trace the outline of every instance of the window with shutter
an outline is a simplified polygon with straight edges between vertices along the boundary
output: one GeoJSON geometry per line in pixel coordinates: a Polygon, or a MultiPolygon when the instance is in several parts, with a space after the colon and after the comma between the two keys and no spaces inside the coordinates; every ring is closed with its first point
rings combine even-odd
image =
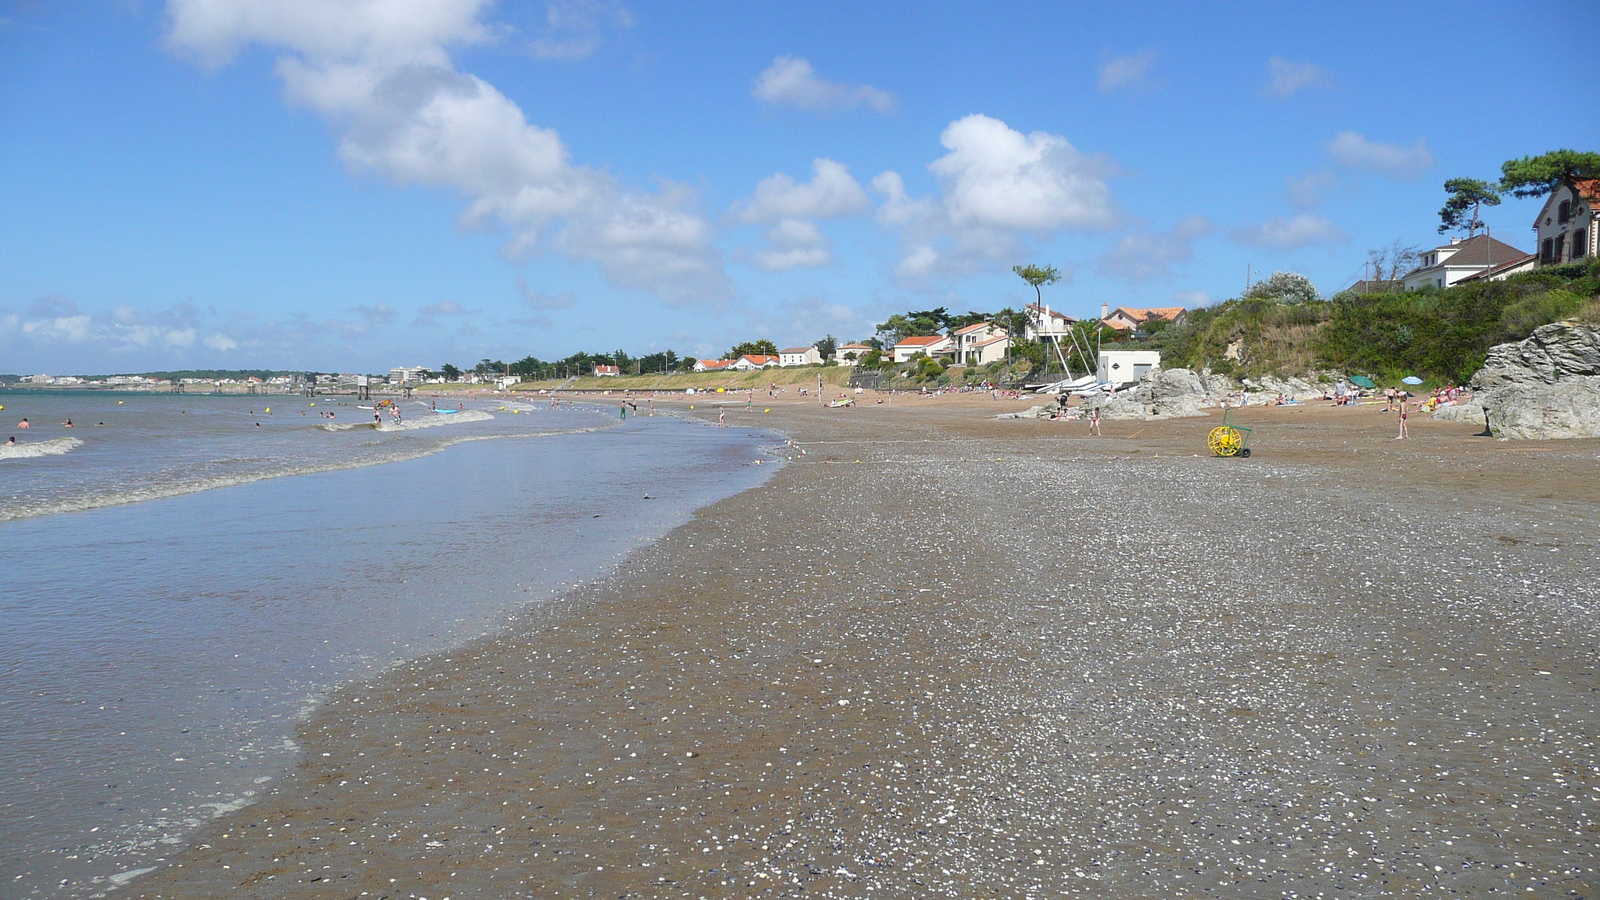
{"type": "Polygon", "coordinates": [[[1587,230],[1581,229],[1574,232],[1572,237],[1571,258],[1576,259],[1587,257],[1588,252],[1588,234],[1587,230]]]}

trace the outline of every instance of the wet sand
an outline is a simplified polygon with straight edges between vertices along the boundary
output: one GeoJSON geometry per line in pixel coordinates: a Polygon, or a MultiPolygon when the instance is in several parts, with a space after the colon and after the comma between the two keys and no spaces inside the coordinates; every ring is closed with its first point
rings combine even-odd
{"type": "Polygon", "coordinates": [[[145,897],[1211,897],[1600,896],[1600,565],[1600,441],[1506,444],[1413,416],[1411,441],[1392,441],[1394,422],[1371,407],[1245,409],[1255,457],[1226,460],[1206,456],[1203,436],[1219,419],[1105,423],[1105,438],[1087,438],[1084,423],[991,419],[1029,404],[960,397],[831,410],[758,396],[753,414],[726,402],[731,427],[778,427],[806,448],[766,485],[708,508],[610,578],[531,612],[518,629],[339,691],[303,730],[306,763],[262,802],[222,821],[127,893],[145,897]]]}

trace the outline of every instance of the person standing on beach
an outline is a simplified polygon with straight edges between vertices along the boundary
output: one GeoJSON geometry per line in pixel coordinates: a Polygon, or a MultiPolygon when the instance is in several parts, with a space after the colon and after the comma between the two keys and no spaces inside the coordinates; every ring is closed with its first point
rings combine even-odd
{"type": "Polygon", "coordinates": [[[725,412],[719,409],[718,424],[719,427],[725,427],[725,412]]]}
{"type": "Polygon", "coordinates": [[[1100,408],[1098,406],[1091,408],[1089,418],[1090,430],[1090,434],[1096,436],[1102,436],[1100,425],[1100,408]]]}
{"type": "Polygon", "coordinates": [[[1404,439],[1408,438],[1407,418],[1408,418],[1408,398],[1403,394],[1399,401],[1399,412],[1398,417],[1399,431],[1396,439],[1404,439]]]}

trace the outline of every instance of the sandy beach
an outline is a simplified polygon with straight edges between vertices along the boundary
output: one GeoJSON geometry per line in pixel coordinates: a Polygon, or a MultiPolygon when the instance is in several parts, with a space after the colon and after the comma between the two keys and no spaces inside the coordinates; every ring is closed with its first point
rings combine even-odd
{"type": "MultiPolygon", "coordinates": [[[[799,443],[768,483],[707,508],[608,578],[532,610],[514,630],[338,690],[302,730],[305,763],[259,803],[222,820],[125,893],[145,897],[925,897],[1268,898],[1465,896],[1600,897],[1600,565],[1600,441],[1504,443],[1414,415],[1406,442],[1380,407],[1244,409],[1238,420],[1254,428],[1251,460],[1209,457],[1203,437],[1221,418],[1107,423],[1098,439],[1082,423],[992,418],[1030,404],[970,395],[828,409],[756,395],[753,412],[726,398],[729,427],[777,429],[799,443]]],[[[657,407],[716,421],[715,405],[656,399],[657,407]]]]}

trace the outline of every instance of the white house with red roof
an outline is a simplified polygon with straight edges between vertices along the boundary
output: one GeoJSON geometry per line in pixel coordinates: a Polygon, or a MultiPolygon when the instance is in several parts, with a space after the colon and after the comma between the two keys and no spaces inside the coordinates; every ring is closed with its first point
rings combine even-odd
{"type": "Polygon", "coordinates": [[[1600,179],[1577,180],[1573,186],[1561,185],[1551,192],[1534,223],[1537,239],[1537,259],[1540,266],[1590,259],[1600,254],[1600,179]]]}
{"type": "Polygon", "coordinates": [[[731,360],[711,359],[698,359],[693,367],[693,371],[698,372],[715,371],[731,371],[735,361],[731,360]]]}
{"type": "Polygon", "coordinates": [[[621,373],[619,367],[614,365],[596,365],[594,374],[598,377],[618,377],[621,373]]]}
{"type": "Polygon", "coordinates": [[[931,357],[951,351],[955,345],[950,338],[940,335],[906,337],[894,345],[892,352],[894,363],[902,363],[908,361],[918,353],[931,357]]]}
{"type": "Polygon", "coordinates": [[[779,366],[785,367],[821,364],[823,360],[820,351],[814,346],[786,348],[779,352],[779,366]]]}
{"type": "Polygon", "coordinates": [[[1101,323],[1107,327],[1120,331],[1134,331],[1142,327],[1145,323],[1156,320],[1162,320],[1175,323],[1187,310],[1183,307],[1139,308],[1119,307],[1107,313],[1103,304],[1101,323]]]}
{"type": "Polygon", "coordinates": [[[862,357],[873,350],[871,346],[860,343],[852,342],[836,348],[835,359],[838,365],[845,366],[855,366],[862,357]]]}
{"type": "Polygon", "coordinates": [[[1054,341],[1068,334],[1077,320],[1063,313],[1038,304],[1028,304],[1025,308],[1027,323],[1024,336],[1027,340],[1043,340],[1054,341]]]}
{"type": "Polygon", "coordinates": [[[766,367],[779,365],[780,357],[771,355],[755,354],[746,354],[731,362],[731,368],[738,371],[749,371],[758,370],[766,367]]]}
{"type": "Polygon", "coordinates": [[[956,330],[953,335],[955,362],[960,365],[981,365],[1004,359],[1011,344],[1011,339],[1007,331],[991,322],[978,322],[956,330]]]}

